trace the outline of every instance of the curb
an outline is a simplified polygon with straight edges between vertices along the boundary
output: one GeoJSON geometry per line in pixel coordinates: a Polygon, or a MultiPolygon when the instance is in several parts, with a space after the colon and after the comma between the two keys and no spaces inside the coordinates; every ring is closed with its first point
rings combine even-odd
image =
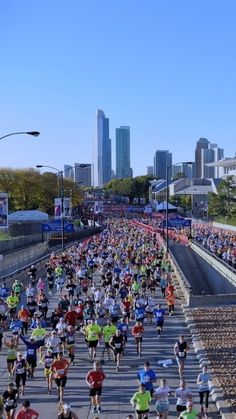
{"type": "Polygon", "coordinates": [[[218,385],[214,384],[214,375],[211,368],[211,365],[207,357],[205,349],[200,339],[198,331],[192,315],[191,314],[191,309],[184,306],[182,306],[187,325],[190,331],[192,338],[193,346],[198,360],[201,365],[206,364],[211,372],[213,378],[212,381],[213,385],[210,392],[213,400],[215,403],[218,410],[220,414],[223,419],[232,419],[236,418],[236,416],[229,405],[225,402],[222,390],[218,385]]]}

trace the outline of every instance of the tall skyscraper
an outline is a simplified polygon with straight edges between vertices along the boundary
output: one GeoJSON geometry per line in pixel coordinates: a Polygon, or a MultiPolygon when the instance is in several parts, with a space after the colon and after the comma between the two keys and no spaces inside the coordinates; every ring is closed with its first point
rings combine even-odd
{"type": "MultiPolygon", "coordinates": [[[[167,150],[157,150],[154,157],[154,177],[162,179],[166,179],[166,167],[171,167],[172,165],[172,153],[171,153],[167,150]]],[[[170,181],[171,177],[171,169],[169,169],[168,172],[168,178],[170,181]]]]}
{"type": "Polygon", "coordinates": [[[105,184],[111,180],[111,140],[109,137],[109,119],[105,117],[105,113],[101,110],[97,110],[97,135],[96,139],[97,163],[97,184],[100,188],[105,184]]]}
{"type": "Polygon", "coordinates": [[[209,143],[209,145],[208,149],[202,149],[201,152],[201,178],[218,178],[219,176],[219,167],[211,167],[207,166],[207,163],[211,163],[216,162],[220,160],[224,157],[224,151],[221,147],[220,149],[217,144],[213,144],[209,143]]]}
{"type": "Polygon", "coordinates": [[[84,163],[86,164],[79,163],[75,163],[75,174],[74,178],[75,182],[79,182],[81,186],[91,186],[91,164],[84,163]]]}
{"type": "Polygon", "coordinates": [[[152,166],[147,166],[147,175],[153,175],[154,173],[154,167],[152,166]]]}
{"type": "Polygon", "coordinates": [[[126,178],[130,177],[131,172],[130,171],[130,127],[126,126],[121,126],[120,128],[116,128],[116,178],[126,178]]]}
{"type": "Polygon", "coordinates": [[[194,163],[185,162],[181,162],[172,166],[172,176],[174,179],[177,175],[182,174],[183,174],[184,177],[189,178],[193,178],[194,174],[194,163]]]}
{"type": "Polygon", "coordinates": [[[205,138],[201,138],[197,141],[196,145],[195,154],[195,177],[197,178],[201,178],[202,170],[202,150],[207,149],[208,149],[209,143],[209,141],[205,138]]]}
{"type": "Polygon", "coordinates": [[[65,179],[69,179],[74,180],[74,169],[71,165],[65,164],[64,165],[64,175],[65,179]]]}

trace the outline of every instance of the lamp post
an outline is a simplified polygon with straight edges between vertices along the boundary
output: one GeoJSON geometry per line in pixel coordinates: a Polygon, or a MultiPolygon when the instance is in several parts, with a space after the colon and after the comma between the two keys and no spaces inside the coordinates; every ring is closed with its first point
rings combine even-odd
{"type": "Polygon", "coordinates": [[[39,164],[35,166],[38,168],[49,168],[54,170],[58,173],[58,177],[60,174],[60,190],[61,208],[61,246],[63,252],[64,250],[64,243],[65,239],[64,232],[64,184],[63,171],[62,171],[55,167],[46,165],[39,165],[39,164]]]}
{"type": "Polygon", "coordinates": [[[30,135],[36,137],[38,137],[40,134],[40,132],[36,131],[25,131],[21,132],[16,132],[10,133],[0,137],[0,141],[1,140],[10,136],[17,135],[30,135]]]}
{"type": "MultiPolygon", "coordinates": [[[[166,215],[165,219],[166,225],[166,252],[170,251],[169,250],[169,234],[168,217],[168,212],[169,190],[169,183],[168,174],[170,169],[174,166],[183,162],[181,162],[175,163],[169,166],[167,164],[167,156],[166,159],[166,215]]],[[[186,164],[191,164],[194,162],[184,162],[186,164]]]]}
{"type": "MultiPolygon", "coordinates": [[[[39,164],[35,166],[38,168],[48,168],[56,171],[60,177],[60,189],[61,209],[61,247],[63,252],[64,250],[65,235],[64,232],[65,223],[64,208],[64,200],[65,196],[64,185],[64,180],[63,173],[70,169],[69,168],[64,171],[60,170],[57,168],[52,166],[46,165],[39,165],[39,164]]],[[[89,166],[85,164],[81,164],[80,167],[85,168],[89,166]]]]}

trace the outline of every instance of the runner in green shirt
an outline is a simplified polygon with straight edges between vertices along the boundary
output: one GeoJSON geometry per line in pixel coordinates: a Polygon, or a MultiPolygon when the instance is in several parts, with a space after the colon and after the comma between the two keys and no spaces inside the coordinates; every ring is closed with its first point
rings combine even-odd
{"type": "Polygon", "coordinates": [[[107,351],[108,359],[110,362],[110,352],[111,348],[109,343],[111,338],[115,335],[117,328],[112,322],[111,320],[108,320],[108,324],[103,328],[102,333],[104,340],[105,346],[102,353],[102,359],[104,359],[105,352],[107,351]]]}
{"type": "Polygon", "coordinates": [[[140,384],[139,389],[139,391],[135,393],[134,394],[130,401],[133,407],[135,408],[136,412],[136,418],[139,419],[147,419],[148,417],[149,407],[149,403],[150,403],[152,399],[150,393],[150,392],[145,390],[145,386],[144,384],[140,384]]]}
{"type": "Polygon", "coordinates": [[[180,414],[179,419],[194,419],[202,417],[200,413],[199,413],[194,409],[193,408],[193,404],[190,400],[188,403],[187,401],[186,407],[187,409],[180,414]]]}

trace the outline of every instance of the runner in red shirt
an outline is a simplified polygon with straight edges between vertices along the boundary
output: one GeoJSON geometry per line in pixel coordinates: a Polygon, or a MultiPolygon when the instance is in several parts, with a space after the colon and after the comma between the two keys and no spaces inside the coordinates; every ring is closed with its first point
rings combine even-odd
{"type": "Polygon", "coordinates": [[[20,410],[16,415],[15,419],[36,419],[39,417],[39,413],[36,411],[30,408],[30,403],[28,400],[24,400],[22,404],[22,408],[20,410]]]}
{"type": "Polygon", "coordinates": [[[144,328],[141,322],[137,321],[135,325],[132,330],[132,334],[134,337],[136,341],[136,346],[137,354],[140,358],[142,355],[142,344],[143,338],[144,328]]]}
{"type": "Polygon", "coordinates": [[[67,373],[69,366],[69,362],[65,359],[63,357],[63,353],[59,352],[55,361],[53,362],[51,366],[51,370],[53,374],[57,388],[58,392],[58,399],[60,403],[63,403],[64,394],[64,390],[67,380],[67,373]]]}
{"type": "Polygon", "coordinates": [[[91,404],[93,408],[93,413],[101,413],[101,404],[100,397],[102,393],[102,387],[103,381],[106,377],[104,373],[101,368],[101,364],[97,361],[93,363],[93,370],[89,371],[86,377],[86,381],[90,389],[91,404]]]}
{"type": "Polygon", "coordinates": [[[78,315],[76,311],[70,306],[69,306],[68,310],[65,316],[65,322],[69,325],[75,327],[76,325],[76,320],[78,319],[78,315]]]}

